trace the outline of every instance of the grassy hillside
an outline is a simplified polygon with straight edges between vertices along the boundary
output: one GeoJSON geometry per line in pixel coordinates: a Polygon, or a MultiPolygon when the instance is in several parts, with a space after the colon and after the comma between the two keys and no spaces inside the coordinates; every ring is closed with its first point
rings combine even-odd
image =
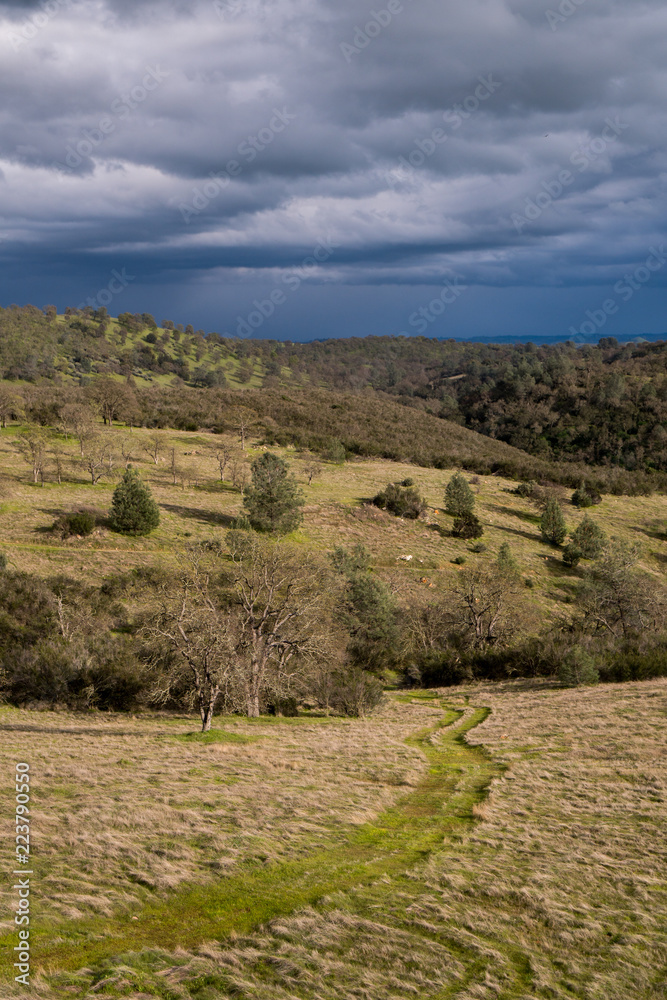
{"type": "MultiPolygon", "coordinates": [[[[0,516],[3,522],[0,545],[11,566],[45,577],[67,574],[98,587],[107,576],[158,562],[175,565],[184,546],[196,540],[221,539],[241,508],[241,491],[228,480],[232,474],[242,478],[252,456],[262,453],[256,439],[250,435],[248,451],[242,453],[236,436],[113,427],[103,432],[116,462],[112,471],[93,487],[80,459],[78,443],[57,436],[64,470],[63,483],[55,483],[52,470],[44,484],[33,484],[29,465],[16,449],[19,426],[0,431],[0,516]],[[125,538],[101,524],[90,538],[62,538],[50,529],[59,515],[82,505],[108,511],[112,493],[124,467],[121,452],[125,451],[152,489],[161,511],[161,526],[147,538],[125,538]],[[221,483],[216,452],[225,443],[233,453],[221,483]],[[147,451],[157,446],[157,464],[147,451]]],[[[404,599],[430,600],[450,584],[461,570],[451,560],[463,556],[469,565],[494,560],[501,544],[508,540],[524,578],[532,583],[522,599],[537,614],[536,628],[544,626],[544,619],[568,613],[570,596],[582,570],[565,567],[557,551],[540,541],[539,512],[532,503],[508,492],[517,482],[497,475],[475,477],[476,509],[483,524],[485,553],[472,553],[471,544],[450,536],[452,519],[442,512],[445,485],[453,470],[417,468],[405,462],[357,458],[342,464],[322,461],[310,487],[307,482],[312,456],[288,448],[276,449],[292,465],[306,497],[305,518],[297,539],[303,546],[330,552],[335,545],[362,543],[370,550],[376,569],[404,599]],[[387,484],[411,476],[430,505],[426,521],[405,521],[363,503],[387,484]]],[[[610,537],[643,543],[642,567],[660,580],[664,576],[667,500],[662,497],[605,497],[591,514],[610,537]]],[[[566,519],[571,530],[581,521],[584,513],[566,504],[566,519]]]]}
{"type": "Polygon", "coordinates": [[[599,345],[489,345],[436,341],[421,337],[344,339],[308,344],[254,340],[227,339],[164,321],[159,328],[153,316],[124,314],[113,320],[102,310],[69,310],[65,316],[31,307],[21,308],[0,309],[0,377],[36,383],[45,380],[63,385],[82,384],[101,375],[135,379],[140,387],[176,384],[207,388],[324,388],[338,392],[373,392],[389,394],[405,406],[425,411],[515,447],[543,461],[576,462],[635,471],[667,473],[667,343],[618,343],[612,338],[602,338],[599,345]]]}
{"type": "MultiPolygon", "coordinates": [[[[666,959],[664,861],[665,782],[660,763],[666,688],[665,680],[578,692],[523,684],[461,690],[452,698],[393,696],[381,713],[369,720],[219,720],[219,729],[203,742],[185,719],[123,719],[1,711],[0,754],[8,768],[16,758],[16,737],[30,733],[36,849],[33,880],[34,936],[32,997],[46,999],[87,996],[211,1000],[222,997],[262,1000],[417,997],[427,1000],[550,1000],[554,997],[652,1000],[661,995],[666,959]]],[[[10,981],[6,963],[2,991],[7,999],[27,995],[10,981]]],[[[4,963],[14,937],[4,921],[4,963]]],[[[7,819],[11,802],[6,795],[1,809],[7,819]]],[[[2,889],[7,913],[12,893],[2,889]]]]}

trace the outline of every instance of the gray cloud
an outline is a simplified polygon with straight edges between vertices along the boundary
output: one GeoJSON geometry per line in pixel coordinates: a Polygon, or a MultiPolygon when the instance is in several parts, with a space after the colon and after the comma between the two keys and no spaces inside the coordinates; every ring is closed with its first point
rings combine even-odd
{"type": "Polygon", "coordinates": [[[341,248],[308,279],[313,284],[408,288],[438,282],[454,268],[476,286],[566,289],[613,280],[661,236],[666,200],[664,81],[667,11],[659,0],[587,0],[554,24],[561,0],[405,0],[362,5],[356,0],[227,0],[182,3],[112,0],[46,0],[0,4],[0,81],[4,112],[0,122],[0,257],[22,263],[39,260],[41,268],[94,273],[119,255],[140,263],[146,282],[205,280],[260,281],[302,256],[325,234],[333,235],[341,248]]]}

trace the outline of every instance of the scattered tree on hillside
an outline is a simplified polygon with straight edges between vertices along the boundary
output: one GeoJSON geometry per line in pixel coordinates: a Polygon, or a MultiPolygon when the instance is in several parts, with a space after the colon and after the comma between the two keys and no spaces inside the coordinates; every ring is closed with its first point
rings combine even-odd
{"type": "Polygon", "coordinates": [[[446,513],[455,518],[461,519],[473,514],[475,503],[475,497],[465,478],[461,473],[457,472],[451,478],[446,486],[445,497],[445,507],[446,513]]]}
{"type": "Polygon", "coordinates": [[[312,486],[313,479],[316,479],[320,477],[322,471],[322,467],[321,463],[315,460],[311,460],[306,462],[303,468],[303,471],[308,481],[308,486],[312,486]]]}
{"type": "Polygon", "coordinates": [[[90,476],[92,485],[96,485],[108,469],[110,460],[113,468],[113,456],[108,442],[100,437],[94,437],[88,441],[83,459],[82,464],[90,476]]]}
{"type": "Polygon", "coordinates": [[[69,456],[62,446],[59,441],[53,441],[49,448],[49,454],[52,460],[55,477],[58,484],[62,484],[62,480],[65,470],[66,461],[69,456]]]}
{"type": "Polygon", "coordinates": [[[120,441],[120,447],[122,459],[125,467],[127,469],[134,459],[132,453],[134,450],[135,442],[129,438],[123,437],[120,441]]]}
{"type": "Polygon", "coordinates": [[[220,482],[224,482],[225,472],[228,464],[233,454],[233,450],[229,444],[225,442],[221,442],[215,446],[215,458],[218,466],[220,482]]]}
{"type": "Polygon", "coordinates": [[[268,451],[252,462],[252,484],[245,492],[243,503],[245,513],[251,526],[258,531],[285,534],[297,529],[302,520],[301,508],[305,502],[301,491],[294,477],[289,471],[287,464],[279,457],[268,451]]]}
{"type": "Polygon", "coordinates": [[[231,482],[234,488],[239,490],[243,496],[245,493],[246,487],[250,478],[250,474],[247,460],[240,456],[233,458],[230,464],[230,476],[231,482]]]}
{"type": "Polygon", "coordinates": [[[394,597],[381,579],[370,571],[370,558],[363,546],[357,545],[350,553],[340,546],[335,549],[331,558],[334,566],[347,580],[338,617],[349,635],[348,656],[353,667],[358,667],[375,672],[381,672],[393,664],[396,654],[399,636],[398,625],[398,610],[394,597]]]}
{"type": "Polygon", "coordinates": [[[233,427],[237,430],[240,438],[241,449],[245,452],[246,444],[246,438],[249,431],[255,424],[257,420],[257,414],[246,406],[241,405],[232,408],[229,417],[233,427]]]}
{"type": "Polygon", "coordinates": [[[567,533],[567,529],[560,505],[555,497],[551,497],[547,499],[540,522],[540,527],[542,538],[551,544],[557,546],[561,545],[565,538],[567,533]]]}
{"type": "Polygon", "coordinates": [[[142,448],[145,453],[148,454],[151,459],[156,466],[159,464],[160,455],[162,446],[162,438],[158,433],[152,435],[143,443],[142,448]]]}
{"type": "Polygon", "coordinates": [[[23,411],[23,407],[21,399],[15,391],[4,385],[0,385],[0,426],[5,429],[7,425],[7,420],[19,417],[23,411]]]}
{"type": "Polygon", "coordinates": [[[563,560],[567,565],[576,566],[581,559],[596,559],[603,551],[606,541],[606,536],[597,524],[585,515],[578,527],[571,533],[571,541],[565,548],[563,554],[563,560]]]}
{"type": "Polygon", "coordinates": [[[135,470],[130,467],[125,472],[121,481],[115,489],[112,500],[111,513],[111,522],[115,530],[123,534],[132,535],[147,535],[159,525],[160,518],[159,509],[156,504],[147,485],[142,482],[135,470]]]}

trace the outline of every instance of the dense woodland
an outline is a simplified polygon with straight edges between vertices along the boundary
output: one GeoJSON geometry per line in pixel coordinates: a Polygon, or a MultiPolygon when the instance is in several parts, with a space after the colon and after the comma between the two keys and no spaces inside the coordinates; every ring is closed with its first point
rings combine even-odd
{"type": "MultiPolygon", "coordinates": [[[[38,385],[43,380],[84,384],[99,375],[121,376],[147,382],[186,384],[194,388],[326,388],[350,393],[375,392],[510,445],[540,459],[621,468],[630,471],[667,471],[667,346],[664,342],[619,344],[612,338],[602,338],[598,345],[489,345],[422,338],[356,338],[299,344],[266,340],[231,340],[163,320],[160,328],[151,314],[122,314],[112,321],[103,310],[67,310],[65,317],[57,317],[55,307],[0,309],[0,373],[3,378],[38,385]]],[[[193,420],[202,419],[202,404],[195,403],[193,420]]],[[[270,417],[279,424],[274,401],[270,417]]],[[[141,419],[155,419],[155,414],[142,415],[141,419]]]]}

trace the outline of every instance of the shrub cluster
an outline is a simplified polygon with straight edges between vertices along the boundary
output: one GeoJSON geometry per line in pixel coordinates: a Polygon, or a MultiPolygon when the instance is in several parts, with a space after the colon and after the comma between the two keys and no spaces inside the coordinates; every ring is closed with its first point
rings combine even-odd
{"type": "Polygon", "coordinates": [[[393,514],[398,517],[409,519],[417,519],[424,514],[427,508],[426,502],[420,494],[412,479],[407,478],[398,483],[391,483],[374,497],[372,502],[377,507],[393,514]]]}

